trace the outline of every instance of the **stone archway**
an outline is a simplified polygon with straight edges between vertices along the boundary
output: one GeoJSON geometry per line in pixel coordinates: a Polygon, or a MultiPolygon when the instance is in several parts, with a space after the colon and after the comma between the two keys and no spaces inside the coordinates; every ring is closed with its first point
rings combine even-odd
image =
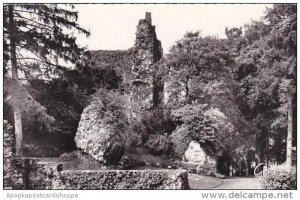
{"type": "Polygon", "coordinates": [[[216,171],[216,160],[207,155],[201,146],[197,141],[193,140],[189,143],[189,145],[183,156],[183,157],[182,161],[185,162],[198,165],[197,166],[197,173],[203,174],[206,175],[211,175],[215,173],[216,171]]]}

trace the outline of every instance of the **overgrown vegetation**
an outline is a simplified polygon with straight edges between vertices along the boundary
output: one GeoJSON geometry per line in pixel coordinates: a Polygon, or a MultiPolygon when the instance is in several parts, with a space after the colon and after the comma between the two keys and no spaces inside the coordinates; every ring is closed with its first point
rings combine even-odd
{"type": "Polygon", "coordinates": [[[284,190],[296,190],[297,188],[297,180],[296,167],[291,167],[283,165],[284,166],[273,166],[268,169],[265,173],[262,180],[262,185],[264,189],[284,190]]]}
{"type": "Polygon", "coordinates": [[[78,16],[72,5],[68,7],[62,7],[57,4],[5,4],[3,8],[4,46],[4,55],[5,89],[6,102],[10,105],[13,113],[16,148],[16,156],[23,156],[23,151],[22,147],[23,141],[23,125],[24,113],[32,112],[45,124],[50,128],[55,119],[48,115],[46,108],[33,98],[23,84],[25,82],[34,78],[45,80],[49,80],[53,77],[61,75],[61,71],[67,62],[74,64],[79,60],[85,49],[76,44],[76,37],[74,37],[74,31],[89,36],[89,32],[79,26],[77,22],[78,16]]]}
{"type": "MultiPolygon", "coordinates": [[[[83,109],[91,105],[89,112],[98,112],[96,117],[110,126],[111,130],[123,139],[126,153],[132,153],[141,148],[150,154],[171,159],[181,159],[192,139],[200,143],[206,154],[216,159],[222,173],[228,174],[230,166],[239,174],[251,174],[251,163],[271,162],[280,164],[285,162],[291,166],[292,147],[296,144],[296,4],[277,4],[266,11],[264,19],[247,24],[244,28],[225,28],[226,40],[211,36],[204,37],[198,32],[189,32],[173,45],[169,53],[155,65],[153,74],[167,85],[165,103],[145,111],[140,120],[130,121],[128,108],[136,106],[128,97],[128,86],[130,81],[131,51],[105,52],[91,52],[88,57],[83,57],[83,49],[71,45],[75,39],[63,34],[61,27],[53,24],[59,35],[49,34],[49,41],[37,32],[33,35],[24,31],[18,31],[13,34],[17,37],[16,46],[26,43],[26,50],[36,52],[34,43],[41,44],[45,43],[43,64],[34,62],[34,68],[29,70],[43,72],[42,67],[46,66],[55,74],[51,78],[32,77],[28,71],[29,64],[21,64],[26,68],[17,68],[25,72],[26,84],[22,83],[18,77],[5,80],[5,117],[12,123],[17,115],[23,123],[23,129],[29,143],[35,138],[51,134],[62,135],[55,147],[68,151],[75,149],[74,138],[83,109]],[[52,54],[75,62],[77,67],[73,70],[67,70],[57,64],[55,68],[47,62],[47,55],[52,54]],[[55,38],[68,39],[67,47],[57,49],[52,45],[56,44],[55,38]],[[22,108],[22,116],[14,114],[14,107],[22,108]],[[51,53],[45,48],[50,44],[51,53]],[[73,46],[77,56],[73,58],[73,46]],[[20,102],[19,98],[29,100],[20,102]]],[[[290,189],[297,187],[282,176],[292,178],[294,170],[289,171],[273,168],[265,177],[265,188],[290,189]]],[[[15,68],[6,63],[16,60],[10,53],[11,47],[4,43],[5,69],[7,74],[15,68]]],[[[13,30],[9,27],[11,7],[5,7],[5,31],[4,37],[8,42],[13,30]]],[[[40,11],[31,7],[20,6],[21,9],[43,15],[42,22],[50,14],[47,5],[40,11]]],[[[29,26],[19,15],[23,12],[15,10],[15,16],[21,20],[15,21],[15,28],[29,26]]],[[[76,17],[75,13],[66,12],[64,23],[69,24],[68,17],[76,17]]],[[[68,25],[86,34],[75,22],[68,25]]],[[[49,6],[50,10],[57,11],[55,6],[49,6]]]]}

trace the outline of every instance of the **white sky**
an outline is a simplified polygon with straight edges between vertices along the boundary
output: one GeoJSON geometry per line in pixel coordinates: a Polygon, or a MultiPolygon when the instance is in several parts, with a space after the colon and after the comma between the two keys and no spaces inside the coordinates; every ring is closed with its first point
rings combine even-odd
{"type": "Polygon", "coordinates": [[[144,18],[146,11],[152,13],[152,24],[156,26],[156,33],[159,40],[161,40],[164,52],[167,53],[169,48],[178,40],[182,38],[187,31],[201,31],[203,35],[215,35],[221,38],[225,38],[225,27],[239,27],[254,20],[258,20],[263,16],[267,6],[271,8],[272,4],[187,4],[183,5],[161,4],[157,5],[153,4],[123,4],[115,5],[111,4],[107,5],[101,4],[79,4],[74,7],[78,12],[79,17],[78,22],[81,26],[91,31],[91,35],[89,38],[79,37],[79,44],[86,46],[91,50],[107,50],[128,49],[134,45],[136,29],[139,19],[144,18]]]}

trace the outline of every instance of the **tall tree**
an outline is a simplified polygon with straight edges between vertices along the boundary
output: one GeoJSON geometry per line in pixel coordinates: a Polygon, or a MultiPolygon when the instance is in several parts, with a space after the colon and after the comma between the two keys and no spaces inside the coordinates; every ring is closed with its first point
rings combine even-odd
{"type": "MultiPolygon", "coordinates": [[[[204,91],[201,91],[201,86],[209,84],[216,80],[225,81],[230,75],[230,67],[233,61],[224,41],[215,37],[201,37],[199,32],[192,33],[188,32],[181,40],[177,41],[176,45],[172,46],[168,55],[165,61],[166,68],[168,68],[168,74],[165,79],[173,84],[175,88],[181,85],[184,89],[185,96],[185,100],[190,103],[199,99],[199,94],[204,91]]],[[[170,83],[169,87],[173,87],[170,83]]]]}
{"type": "Polygon", "coordinates": [[[295,113],[295,104],[296,72],[296,5],[290,4],[277,4],[272,8],[268,9],[264,20],[247,25],[245,32],[245,37],[247,44],[240,52],[236,60],[237,63],[235,73],[235,77],[242,88],[239,93],[242,102],[246,102],[242,107],[244,115],[250,120],[255,121],[258,127],[261,131],[258,133],[261,149],[261,161],[264,162],[263,156],[274,159],[281,164],[285,159],[290,166],[291,161],[292,141],[292,137],[295,133],[295,125],[293,125],[295,113]]]}
{"type": "MultiPolygon", "coordinates": [[[[242,154],[246,155],[248,151],[252,150],[254,145],[251,123],[245,120],[237,104],[236,94],[239,89],[237,83],[233,79],[232,69],[235,63],[233,53],[231,52],[226,40],[213,37],[201,37],[198,32],[195,33],[188,33],[172,47],[164,62],[165,66],[169,70],[165,78],[169,88],[174,88],[171,93],[172,101],[169,106],[184,110],[190,107],[185,105],[190,104],[193,110],[199,109],[204,105],[203,109],[204,113],[214,124],[218,128],[214,134],[216,145],[216,149],[215,153],[218,160],[225,157],[219,166],[224,165],[224,169],[229,167],[229,156],[235,164],[240,159],[242,154]],[[176,102],[178,94],[183,101],[176,102]],[[184,91],[185,96],[183,98],[182,91],[184,91]]],[[[242,46],[240,38],[240,29],[229,29],[226,34],[230,35],[230,39],[238,45],[242,46]]],[[[192,125],[198,129],[196,132],[200,131],[202,125],[194,124],[192,125]]]]}
{"type": "Polygon", "coordinates": [[[283,91],[287,101],[283,102],[286,103],[288,108],[287,111],[287,124],[286,153],[286,164],[290,167],[292,163],[292,144],[293,132],[295,132],[293,124],[295,120],[293,118],[294,114],[294,103],[296,87],[296,61],[297,39],[297,6],[294,4],[276,4],[273,8],[268,11],[267,18],[271,24],[275,24],[271,31],[271,35],[275,42],[274,44],[278,49],[282,49],[284,52],[284,58],[282,64],[278,70],[281,71],[282,85],[283,91]]]}
{"type": "Polygon", "coordinates": [[[22,123],[22,113],[33,109],[38,115],[43,116],[41,120],[47,123],[54,119],[46,114],[46,109],[33,99],[26,89],[26,80],[34,78],[49,79],[55,76],[62,75],[62,70],[65,64],[74,63],[79,59],[85,49],[80,47],[76,43],[75,31],[89,36],[89,32],[81,27],[76,23],[78,16],[73,6],[63,8],[64,5],[54,4],[5,4],[4,7],[4,66],[6,74],[5,79],[5,89],[7,98],[5,99],[12,107],[14,115],[14,120],[16,143],[16,156],[22,156],[22,142],[23,138],[22,123]]]}

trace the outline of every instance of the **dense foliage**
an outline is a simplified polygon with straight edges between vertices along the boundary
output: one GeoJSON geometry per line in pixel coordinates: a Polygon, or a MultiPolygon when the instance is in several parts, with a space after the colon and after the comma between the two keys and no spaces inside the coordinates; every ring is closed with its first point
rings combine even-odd
{"type": "MultiPolygon", "coordinates": [[[[5,94],[11,105],[22,107],[25,112],[33,110],[34,114],[27,112],[24,116],[24,131],[50,132],[69,135],[69,141],[74,139],[83,110],[89,105],[90,113],[97,112],[94,116],[98,120],[110,126],[111,131],[124,140],[126,151],[133,154],[137,148],[143,148],[148,153],[158,156],[180,159],[192,140],[199,142],[207,155],[216,159],[221,173],[229,173],[229,167],[233,167],[237,174],[251,174],[251,163],[269,162],[282,163],[289,160],[290,143],[296,144],[296,25],[296,4],[277,4],[267,10],[264,19],[252,22],[242,27],[225,28],[226,40],[211,36],[204,37],[198,32],[188,32],[172,46],[168,54],[153,66],[155,79],[164,82],[164,104],[157,103],[141,115],[139,120],[130,120],[131,108],[140,106],[128,99],[132,59],[132,51],[93,51],[82,57],[82,49],[74,44],[75,38],[62,31],[62,27],[74,28],[86,34],[87,32],[69,20],[78,18],[76,13],[63,11],[53,6],[41,6],[40,11],[31,6],[20,6],[21,10],[15,9],[17,31],[16,45],[24,48],[34,54],[38,52],[44,60],[40,63],[32,62],[34,67],[28,70],[27,58],[18,57],[24,68],[19,68],[27,81],[26,87],[16,80],[5,80],[5,94]],[[63,70],[59,60],[51,65],[49,61],[58,58],[74,62],[79,61],[74,70],[63,70]],[[48,24],[35,29],[36,22],[27,21],[23,13],[33,12],[33,15],[41,15],[40,22],[48,24]],[[49,74],[59,73],[49,79],[44,73],[49,74]],[[46,29],[46,34],[41,36],[40,31],[46,29]],[[40,49],[32,43],[42,44],[40,49]],[[49,15],[50,10],[55,12],[55,16],[49,15]],[[43,73],[37,76],[32,71],[43,73]],[[20,102],[21,97],[29,100],[20,102]],[[52,27],[54,32],[50,31],[48,26],[52,27]],[[56,44],[60,48],[53,48],[56,44]],[[42,75],[44,79],[38,79],[42,75]]],[[[4,57],[9,60],[9,43],[4,43],[4,57]]],[[[4,37],[8,40],[9,27],[4,30],[4,37]]],[[[6,61],[5,69],[8,74],[11,69],[6,61]]],[[[267,175],[274,181],[273,175],[267,175]]],[[[5,25],[10,21],[6,18],[5,25]]],[[[265,186],[278,188],[280,186],[265,186]]],[[[281,186],[287,188],[291,186],[281,186]]]]}
{"type": "Polygon", "coordinates": [[[294,167],[291,168],[287,166],[273,166],[268,169],[265,173],[262,179],[262,185],[264,189],[284,190],[296,190],[297,188],[297,180],[296,168],[294,167]]]}
{"type": "MultiPolygon", "coordinates": [[[[296,135],[295,123],[295,99],[296,95],[295,91],[296,75],[296,6],[292,4],[277,4],[272,8],[268,9],[264,20],[259,22],[254,22],[246,27],[244,39],[248,45],[241,49],[236,57],[236,64],[234,70],[235,79],[237,80],[241,89],[237,92],[241,103],[240,108],[245,118],[255,122],[258,129],[257,136],[262,143],[258,147],[260,160],[267,159],[281,163],[285,161],[286,157],[286,143],[288,124],[292,122],[293,136],[294,139],[296,135]],[[289,107],[291,110],[292,119],[288,121],[287,115],[289,107]]],[[[234,46],[236,44],[230,43],[234,46]]]]}
{"type": "Polygon", "coordinates": [[[24,113],[30,112],[41,118],[43,123],[50,127],[54,120],[54,118],[48,115],[45,107],[39,104],[30,94],[27,89],[26,81],[32,80],[34,78],[48,80],[54,77],[58,77],[62,75],[62,70],[68,64],[74,64],[80,59],[85,49],[77,45],[74,32],[81,33],[89,37],[89,32],[79,26],[77,22],[78,16],[73,6],[67,7],[56,4],[5,4],[3,8],[3,23],[4,53],[5,93],[5,102],[9,104],[13,113],[16,142],[16,152],[17,156],[22,156],[23,132],[23,126],[22,118],[24,118],[24,113]]]}
{"type": "MultiPolygon", "coordinates": [[[[269,161],[281,163],[286,160],[287,148],[291,151],[291,146],[287,146],[292,137],[287,138],[288,128],[293,131],[293,139],[295,143],[295,121],[296,45],[296,6],[292,4],[277,4],[267,10],[265,18],[260,21],[254,21],[243,28],[226,28],[227,39],[221,39],[213,37],[203,37],[198,33],[189,32],[171,48],[170,53],[166,56],[163,66],[164,81],[168,84],[169,94],[167,106],[174,112],[184,110],[190,106],[192,112],[197,112],[197,109],[202,109],[216,131],[212,134],[216,148],[214,155],[227,162],[223,165],[244,166],[246,169],[235,169],[249,171],[250,162],[265,162],[269,161]],[[288,122],[288,112],[292,113],[288,122]],[[254,151],[256,155],[249,160],[254,151]]],[[[203,130],[203,126],[195,118],[186,120],[188,123],[181,123],[172,136],[181,141],[178,130],[180,129],[185,137],[191,132],[198,134],[203,130]]],[[[191,116],[190,113],[180,112],[185,117],[191,116]]],[[[210,135],[206,133],[201,135],[202,139],[210,135]]],[[[175,145],[177,149],[181,146],[175,145]]],[[[206,124],[205,128],[210,128],[206,124]]]]}
{"type": "MultiPolygon", "coordinates": [[[[49,77],[54,71],[58,72],[64,66],[60,64],[59,59],[73,63],[76,63],[82,54],[84,49],[76,44],[76,38],[73,33],[72,30],[89,36],[89,32],[82,28],[76,23],[78,16],[73,6],[63,6],[55,4],[8,4],[4,6],[4,41],[9,42],[4,45],[4,53],[7,59],[11,59],[10,56],[11,34],[14,34],[14,42],[16,46],[16,56],[18,60],[18,69],[23,73],[23,77],[26,78],[33,76],[44,76],[49,77]],[[33,75],[32,71],[39,72],[33,75]]],[[[7,71],[10,67],[7,62],[9,60],[5,60],[7,64],[4,66],[7,71]]]]}
{"type": "Polygon", "coordinates": [[[200,145],[204,147],[204,149],[208,155],[212,155],[211,156],[215,154],[215,150],[218,145],[216,140],[215,138],[215,134],[216,130],[209,118],[203,114],[203,108],[200,106],[187,105],[181,108],[177,109],[176,109],[171,112],[171,115],[174,121],[186,131],[183,132],[187,132],[188,137],[200,143],[200,145]]]}
{"type": "Polygon", "coordinates": [[[166,136],[162,135],[151,135],[145,144],[145,149],[149,151],[152,154],[156,155],[160,155],[169,151],[170,143],[169,139],[166,136]]]}
{"type": "MultiPolygon", "coordinates": [[[[164,78],[170,89],[170,95],[167,107],[171,108],[172,115],[180,128],[177,129],[172,136],[174,142],[174,138],[181,138],[178,130],[182,130],[182,135],[189,135],[190,138],[199,142],[208,155],[222,160],[222,157],[226,156],[228,162],[227,166],[246,160],[240,155],[246,155],[248,151],[253,150],[255,145],[254,138],[254,129],[252,123],[246,120],[240,110],[236,96],[240,88],[238,82],[233,79],[234,56],[229,47],[227,40],[210,37],[203,37],[197,33],[187,33],[182,40],[178,41],[172,48],[165,61],[165,65],[168,70],[167,74],[164,78]]],[[[188,144],[181,145],[177,143],[174,147],[181,152],[181,157],[188,144]]]]}

